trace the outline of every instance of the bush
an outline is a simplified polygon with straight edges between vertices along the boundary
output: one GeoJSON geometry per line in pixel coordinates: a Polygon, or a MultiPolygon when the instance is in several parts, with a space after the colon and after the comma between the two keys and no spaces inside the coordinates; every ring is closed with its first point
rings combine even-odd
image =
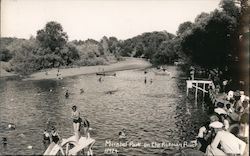
{"type": "Polygon", "coordinates": [[[91,59],[90,58],[86,59],[82,59],[76,62],[76,65],[81,66],[90,66],[99,65],[103,65],[107,64],[107,62],[104,58],[100,57],[96,57],[91,59]]]}
{"type": "Polygon", "coordinates": [[[0,52],[0,61],[4,61],[5,62],[9,61],[12,57],[12,56],[8,49],[4,48],[3,50],[1,47],[0,52]]]}

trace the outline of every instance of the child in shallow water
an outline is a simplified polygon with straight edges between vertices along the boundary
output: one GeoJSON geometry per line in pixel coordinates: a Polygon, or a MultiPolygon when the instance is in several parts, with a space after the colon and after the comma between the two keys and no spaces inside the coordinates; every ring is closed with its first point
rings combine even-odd
{"type": "Polygon", "coordinates": [[[49,146],[50,142],[50,135],[48,131],[47,130],[46,128],[43,133],[43,142],[45,149],[49,146]]]}
{"type": "Polygon", "coordinates": [[[67,89],[65,95],[65,98],[68,98],[69,97],[69,93],[67,89]]]}
{"type": "Polygon", "coordinates": [[[44,155],[50,155],[50,153],[55,146],[59,146],[59,147],[59,148],[63,155],[64,155],[64,153],[62,147],[60,147],[59,145],[60,137],[55,127],[53,125],[51,129],[52,129],[50,136],[50,140],[51,144],[49,145],[47,149],[44,153],[44,155]]]}
{"type": "Polygon", "coordinates": [[[126,138],[125,129],[121,129],[123,130],[119,132],[119,139],[125,139],[126,138]]]}
{"type": "Polygon", "coordinates": [[[52,127],[51,136],[51,141],[55,143],[56,144],[59,142],[60,138],[58,133],[55,128],[56,127],[52,127]]]}

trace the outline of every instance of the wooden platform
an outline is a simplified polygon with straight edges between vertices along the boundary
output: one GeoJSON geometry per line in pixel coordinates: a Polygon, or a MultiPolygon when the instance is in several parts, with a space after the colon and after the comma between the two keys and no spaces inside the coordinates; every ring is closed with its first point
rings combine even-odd
{"type": "Polygon", "coordinates": [[[202,91],[203,95],[204,98],[206,92],[207,94],[208,92],[208,90],[206,90],[206,85],[209,85],[214,86],[213,82],[209,80],[186,80],[187,87],[186,94],[188,97],[189,93],[189,89],[195,88],[195,101],[197,104],[197,98],[198,90],[202,91]],[[203,87],[199,87],[200,83],[202,86],[203,87]]]}

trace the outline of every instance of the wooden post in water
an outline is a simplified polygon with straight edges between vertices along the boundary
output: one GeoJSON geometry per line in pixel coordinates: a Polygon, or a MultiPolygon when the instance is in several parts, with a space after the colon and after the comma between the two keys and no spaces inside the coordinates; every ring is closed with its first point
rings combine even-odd
{"type": "Polygon", "coordinates": [[[205,85],[207,84],[203,83],[203,99],[205,96],[205,91],[204,93],[205,89],[205,85]]]}
{"type": "Polygon", "coordinates": [[[198,83],[196,81],[196,85],[195,89],[196,87],[195,94],[195,102],[197,105],[197,99],[198,87],[198,83]]]}

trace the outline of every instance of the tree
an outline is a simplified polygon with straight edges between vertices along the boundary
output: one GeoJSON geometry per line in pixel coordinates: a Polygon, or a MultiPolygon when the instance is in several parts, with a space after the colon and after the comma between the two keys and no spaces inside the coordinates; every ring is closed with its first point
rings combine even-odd
{"type": "Polygon", "coordinates": [[[39,69],[41,65],[36,62],[38,56],[34,55],[38,48],[38,45],[36,41],[34,40],[27,40],[16,46],[12,48],[14,55],[13,59],[10,61],[13,66],[13,69],[17,72],[22,74],[25,75],[29,74],[39,69]]]}
{"type": "Polygon", "coordinates": [[[40,30],[37,31],[37,34],[36,39],[40,42],[42,47],[45,48],[50,48],[52,52],[55,51],[56,48],[58,48],[60,49],[64,47],[67,42],[68,38],[67,34],[64,31],[63,33],[63,29],[61,25],[62,24],[60,24],[56,22],[52,21],[47,23],[44,29],[40,30]]]}
{"type": "Polygon", "coordinates": [[[105,35],[101,40],[100,42],[102,46],[104,55],[108,55],[110,52],[109,46],[108,39],[105,35]]]}
{"type": "Polygon", "coordinates": [[[119,42],[117,38],[115,37],[109,37],[108,42],[109,49],[112,54],[116,54],[117,50],[116,52],[117,48],[119,42]]]}
{"type": "Polygon", "coordinates": [[[159,45],[159,50],[154,54],[153,59],[153,63],[158,65],[161,64],[172,64],[173,62],[177,57],[176,49],[175,45],[175,41],[173,40],[169,40],[171,41],[166,41],[162,42],[160,46],[159,45]]]}
{"type": "Polygon", "coordinates": [[[12,57],[12,55],[7,48],[0,48],[0,61],[5,61],[5,62],[9,61],[12,57]]]}
{"type": "Polygon", "coordinates": [[[237,20],[239,19],[239,15],[240,11],[238,7],[236,7],[235,2],[232,0],[221,0],[220,5],[220,6],[223,10],[224,11],[230,16],[237,18],[237,20]]]}
{"type": "Polygon", "coordinates": [[[195,23],[204,22],[205,22],[206,19],[208,19],[209,14],[204,12],[200,13],[202,14],[197,15],[195,19],[195,23]]]}
{"type": "Polygon", "coordinates": [[[53,21],[47,23],[44,29],[40,30],[37,31],[37,35],[36,38],[39,42],[40,43],[40,47],[36,52],[37,58],[38,56],[37,62],[38,62],[43,65],[42,68],[49,68],[58,67],[62,65],[67,65],[65,66],[72,64],[75,60],[79,59],[79,54],[77,49],[75,45],[73,44],[69,44],[67,43],[68,37],[66,33],[64,32],[62,26],[58,23],[53,21]]]}
{"type": "Polygon", "coordinates": [[[193,25],[192,22],[188,21],[186,22],[185,22],[179,25],[177,33],[178,36],[189,30],[191,30],[193,25]]]}
{"type": "Polygon", "coordinates": [[[195,23],[194,26],[188,35],[184,36],[181,45],[184,52],[192,57],[194,62],[206,67],[220,67],[224,66],[227,62],[227,57],[230,53],[230,55],[234,55],[237,50],[237,46],[231,43],[237,42],[237,23],[234,17],[229,15],[223,11],[216,10],[206,17],[202,23],[200,22],[195,23]]]}
{"type": "Polygon", "coordinates": [[[138,43],[135,48],[135,53],[134,57],[139,57],[143,56],[144,51],[144,47],[142,43],[138,43]]]}

